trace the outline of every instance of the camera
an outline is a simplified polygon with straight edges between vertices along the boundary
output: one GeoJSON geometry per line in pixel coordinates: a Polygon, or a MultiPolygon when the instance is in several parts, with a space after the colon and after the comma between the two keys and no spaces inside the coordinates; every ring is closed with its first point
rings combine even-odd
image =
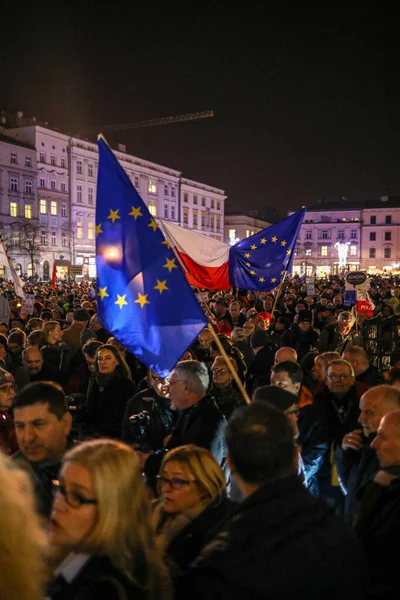
{"type": "Polygon", "coordinates": [[[150,424],[151,420],[151,415],[147,410],[143,410],[137,414],[133,415],[129,418],[129,422],[132,432],[137,439],[141,450],[145,452],[150,450],[145,442],[150,424]]]}

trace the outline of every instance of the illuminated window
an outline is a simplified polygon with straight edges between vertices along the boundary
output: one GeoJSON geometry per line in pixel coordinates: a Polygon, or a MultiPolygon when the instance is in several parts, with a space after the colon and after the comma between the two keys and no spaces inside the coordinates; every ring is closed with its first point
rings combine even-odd
{"type": "Polygon", "coordinates": [[[158,216],[157,215],[157,209],[156,204],[154,201],[150,201],[148,207],[150,214],[154,217],[158,216]]]}
{"type": "Polygon", "coordinates": [[[40,202],[40,214],[47,214],[47,201],[45,199],[41,199],[40,202]]]}
{"type": "Polygon", "coordinates": [[[82,162],[81,160],[77,160],[77,174],[82,174],[82,162]]]}
{"type": "Polygon", "coordinates": [[[350,248],[350,255],[352,256],[356,256],[357,254],[357,246],[353,245],[351,245],[350,248]]]}
{"type": "Polygon", "coordinates": [[[201,226],[204,230],[206,223],[206,214],[203,210],[201,213],[201,226]]]}
{"type": "Polygon", "coordinates": [[[148,192],[153,193],[157,193],[157,188],[156,181],[149,179],[148,186],[148,192]]]}
{"type": "Polygon", "coordinates": [[[51,215],[57,215],[57,202],[55,201],[51,201],[51,215]]]}
{"type": "Polygon", "coordinates": [[[220,231],[220,223],[221,225],[220,217],[218,214],[216,218],[217,219],[216,224],[217,231],[220,231]]]}
{"type": "Polygon", "coordinates": [[[188,223],[188,208],[184,208],[183,213],[183,221],[186,226],[188,223]]]}
{"type": "Polygon", "coordinates": [[[28,180],[25,180],[25,193],[28,194],[32,194],[32,182],[28,180]]]}
{"type": "Polygon", "coordinates": [[[229,230],[228,234],[230,239],[235,239],[236,237],[236,229],[229,229],[229,230]]]}
{"type": "Polygon", "coordinates": [[[83,237],[83,226],[82,221],[77,221],[77,237],[78,239],[82,239],[83,237]]]}
{"type": "Polygon", "coordinates": [[[18,217],[18,204],[15,202],[11,202],[10,205],[10,216],[14,217],[18,217]]]}
{"type": "Polygon", "coordinates": [[[51,237],[51,244],[52,246],[56,246],[57,244],[56,233],[54,232],[52,232],[51,237]]]}
{"type": "Polygon", "coordinates": [[[10,180],[10,190],[13,191],[18,191],[18,182],[17,178],[13,177],[11,177],[10,180]]]}
{"type": "Polygon", "coordinates": [[[77,187],[77,201],[78,203],[82,203],[82,185],[78,184],[77,187]]]}
{"type": "Polygon", "coordinates": [[[93,205],[93,189],[94,188],[90,187],[88,189],[88,204],[93,205]]]}
{"type": "Polygon", "coordinates": [[[307,256],[311,256],[312,254],[312,250],[311,248],[307,248],[305,251],[305,255],[307,256]]]}
{"type": "Polygon", "coordinates": [[[250,237],[250,230],[246,230],[246,238],[250,237]]]}
{"type": "Polygon", "coordinates": [[[89,222],[88,225],[88,238],[89,240],[93,240],[94,238],[94,224],[91,222],[89,222]]]}
{"type": "Polygon", "coordinates": [[[211,213],[210,218],[211,229],[214,230],[215,224],[215,217],[213,213],[212,215],[211,213]]]}
{"type": "Polygon", "coordinates": [[[66,208],[66,203],[62,203],[61,206],[61,215],[62,217],[66,217],[67,207],[66,208]]]}
{"type": "Polygon", "coordinates": [[[31,219],[32,217],[32,205],[28,204],[25,204],[25,209],[24,214],[26,219],[31,219]]]}
{"type": "Polygon", "coordinates": [[[321,256],[328,256],[328,246],[321,246],[321,256]]]}

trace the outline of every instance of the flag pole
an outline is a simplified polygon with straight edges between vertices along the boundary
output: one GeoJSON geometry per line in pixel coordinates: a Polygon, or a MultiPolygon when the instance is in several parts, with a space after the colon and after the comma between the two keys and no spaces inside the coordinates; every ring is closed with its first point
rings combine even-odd
{"type": "Polygon", "coordinates": [[[284,275],[281,281],[276,294],[273,307],[272,309],[271,316],[273,319],[273,315],[276,309],[277,302],[281,293],[282,286],[286,277],[287,273],[287,271],[285,271],[284,275]]]}

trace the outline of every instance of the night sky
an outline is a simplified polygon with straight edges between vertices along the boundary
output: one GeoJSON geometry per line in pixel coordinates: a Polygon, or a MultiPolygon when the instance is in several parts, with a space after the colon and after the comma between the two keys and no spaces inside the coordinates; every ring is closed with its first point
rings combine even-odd
{"type": "Polygon", "coordinates": [[[228,196],[226,210],[276,209],[281,217],[288,210],[322,201],[371,199],[384,195],[400,195],[399,9],[390,2],[291,2],[266,10],[263,3],[242,3],[242,8],[222,8],[221,3],[187,3],[185,10],[173,3],[113,3],[104,12],[98,2],[66,3],[33,3],[29,10],[20,7],[9,21],[3,19],[0,41],[1,58],[0,108],[7,111],[19,110],[72,134],[95,125],[108,125],[202,110],[214,109],[215,119],[123,132],[107,136],[110,144],[125,143],[132,154],[184,171],[184,176],[225,189],[228,196]]]}

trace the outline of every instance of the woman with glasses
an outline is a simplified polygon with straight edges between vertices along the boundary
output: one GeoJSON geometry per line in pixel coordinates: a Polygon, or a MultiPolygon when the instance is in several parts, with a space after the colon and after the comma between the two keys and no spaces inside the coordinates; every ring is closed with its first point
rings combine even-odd
{"type": "Polygon", "coordinates": [[[16,388],[14,378],[10,373],[0,368],[0,450],[9,456],[18,451],[18,446],[12,414],[11,413],[13,400],[16,392],[16,388]]]}
{"type": "MultiPolygon", "coordinates": [[[[236,347],[232,345],[232,341],[228,338],[222,334],[218,334],[218,338],[225,351],[227,355],[234,359],[236,362],[238,375],[242,382],[244,381],[245,375],[247,371],[247,367],[244,358],[243,353],[236,347]]],[[[211,357],[213,361],[219,356],[221,356],[221,353],[215,340],[213,340],[210,345],[210,351],[211,357]]]]}
{"type": "Polygon", "coordinates": [[[94,372],[89,382],[87,393],[87,414],[86,423],[90,430],[99,437],[121,438],[122,421],[128,401],[134,396],[136,387],[132,380],[130,371],[125,360],[114,346],[105,343],[97,351],[94,372]]]}
{"type": "Polygon", "coordinates": [[[101,439],[82,443],[65,455],[59,479],[55,483],[55,497],[50,521],[49,538],[53,554],[63,558],[55,572],[55,577],[49,588],[49,597],[53,600],[119,600],[132,598],[142,600],[162,599],[168,597],[163,567],[156,548],[150,523],[151,519],[150,508],[138,461],[133,450],[121,442],[101,439]]]}
{"type": "Polygon", "coordinates": [[[221,520],[231,511],[235,504],[227,499],[225,477],[221,468],[208,450],[191,445],[185,445],[169,451],[163,460],[158,478],[158,487],[160,498],[155,506],[154,519],[158,546],[163,552],[174,582],[187,569],[208,541],[210,534],[221,520]]]}
{"type": "MultiPolygon", "coordinates": [[[[241,394],[238,390],[234,381],[233,380],[233,376],[226,363],[225,359],[221,356],[217,356],[211,368],[212,376],[212,385],[210,393],[219,408],[226,418],[227,420],[238,406],[244,405],[245,401],[241,394]]],[[[230,358],[231,363],[237,372],[237,366],[236,361],[232,358],[230,358]]]]}

